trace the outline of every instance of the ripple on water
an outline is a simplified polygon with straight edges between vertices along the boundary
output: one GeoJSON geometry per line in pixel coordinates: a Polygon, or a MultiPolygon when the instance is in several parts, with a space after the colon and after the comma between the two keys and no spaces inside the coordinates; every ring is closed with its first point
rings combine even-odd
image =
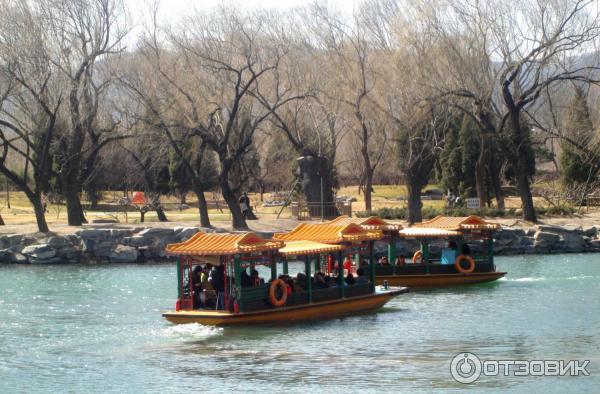
{"type": "MultiPolygon", "coordinates": [[[[217,328],[198,324],[172,325],[161,318],[161,312],[172,307],[176,294],[174,265],[122,265],[30,267],[0,267],[0,392],[62,392],[173,392],[207,390],[219,391],[352,392],[358,391],[451,392],[466,388],[450,379],[448,368],[451,358],[460,352],[471,351],[485,358],[591,358],[597,366],[600,343],[600,258],[588,255],[500,257],[496,260],[499,270],[508,271],[507,277],[493,284],[410,293],[394,299],[379,313],[370,313],[341,319],[280,327],[241,327],[217,328]]],[[[590,378],[560,380],[516,378],[488,379],[473,387],[474,391],[593,392],[600,384],[598,368],[590,378]]]]}
{"type": "Polygon", "coordinates": [[[156,331],[156,336],[166,338],[173,339],[181,342],[202,340],[221,335],[223,334],[223,328],[203,325],[196,323],[189,324],[183,324],[175,325],[156,331]]]}

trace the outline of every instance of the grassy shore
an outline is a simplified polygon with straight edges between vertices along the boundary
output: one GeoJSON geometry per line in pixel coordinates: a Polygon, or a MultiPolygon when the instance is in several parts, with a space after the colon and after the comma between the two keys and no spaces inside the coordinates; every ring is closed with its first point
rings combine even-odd
{"type": "MultiPolygon", "coordinates": [[[[0,226],[0,233],[36,232],[35,217],[31,206],[23,193],[10,191],[10,209],[7,203],[6,192],[0,192],[0,212],[7,226],[0,226]]],[[[290,208],[272,207],[264,207],[258,194],[251,192],[249,196],[259,220],[248,223],[252,229],[263,231],[277,231],[291,228],[298,222],[292,217],[290,208]]],[[[179,200],[171,196],[162,196],[161,201],[167,208],[168,223],[159,223],[155,212],[146,212],[144,225],[153,226],[190,226],[199,224],[199,216],[196,199],[190,193],[186,201],[190,208],[178,210],[179,200]]],[[[118,211],[116,202],[122,196],[122,192],[103,192],[102,204],[112,205],[110,210],[86,210],[86,216],[90,222],[100,219],[113,219],[118,221],[120,225],[140,226],[140,213],[135,211],[127,212],[118,211]]],[[[401,208],[407,206],[403,197],[407,192],[405,186],[387,185],[375,185],[372,203],[374,210],[381,208],[401,208]]],[[[581,214],[565,217],[542,217],[541,222],[567,225],[587,225],[600,224],[600,213],[595,210],[581,214]]],[[[66,225],[66,210],[64,205],[49,204],[46,217],[51,230],[60,233],[73,231],[73,228],[66,225]]],[[[231,216],[226,206],[221,209],[209,209],[210,219],[214,226],[229,229],[231,216]]],[[[358,193],[358,186],[340,188],[338,196],[346,196],[356,199],[352,206],[353,212],[364,211],[365,207],[363,196],[358,193]]],[[[446,202],[442,200],[423,200],[423,207],[442,208],[446,202]]],[[[507,208],[520,208],[520,200],[516,197],[509,197],[506,201],[507,208]]],[[[497,218],[504,224],[521,223],[517,218],[497,218]]],[[[211,200],[218,199],[218,194],[206,193],[206,199],[211,200]]],[[[536,206],[544,206],[545,202],[540,199],[535,199],[536,206]]],[[[262,197],[265,202],[272,199],[271,194],[267,193],[262,197]]],[[[429,185],[426,190],[436,188],[436,185],[429,185]]],[[[89,204],[83,200],[84,205],[89,204]]]]}

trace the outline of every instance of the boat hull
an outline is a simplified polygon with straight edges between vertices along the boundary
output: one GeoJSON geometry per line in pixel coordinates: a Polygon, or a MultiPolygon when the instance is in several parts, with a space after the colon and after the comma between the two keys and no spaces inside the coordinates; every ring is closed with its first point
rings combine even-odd
{"type": "Polygon", "coordinates": [[[197,323],[205,325],[214,325],[218,326],[227,325],[272,324],[283,323],[293,323],[297,322],[329,319],[374,310],[380,308],[392,298],[409,290],[405,288],[398,288],[364,296],[345,298],[290,307],[286,307],[261,311],[241,313],[234,313],[222,311],[191,310],[183,311],[169,311],[162,314],[170,322],[177,324],[197,323]]]}
{"type": "Polygon", "coordinates": [[[467,274],[461,273],[439,274],[405,275],[396,275],[376,276],[376,283],[379,285],[387,281],[389,286],[399,286],[408,287],[412,289],[425,288],[434,288],[475,284],[494,281],[506,275],[506,272],[497,272],[478,272],[467,274]]]}

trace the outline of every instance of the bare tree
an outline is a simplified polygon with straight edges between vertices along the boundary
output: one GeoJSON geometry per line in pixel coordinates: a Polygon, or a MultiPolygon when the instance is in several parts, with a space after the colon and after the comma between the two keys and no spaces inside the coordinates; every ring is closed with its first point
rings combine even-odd
{"type": "Polygon", "coordinates": [[[91,138],[92,154],[88,156],[88,164],[93,166],[96,152],[107,144],[100,141],[103,128],[95,127],[101,98],[112,80],[111,75],[101,75],[97,72],[99,63],[106,60],[108,56],[120,53],[122,41],[127,31],[124,27],[124,7],[120,0],[93,0],[84,2],[77,0],[40,0],[39,5],[39,15],[48,29],[44,36],[46,54],[64,81],[64,93],[68,100],[64,112],[68,127],[58,136],[59,176],[61,183],[61,191],[65,197],[69,225],[79,226],[85,221],[80,199],[80,194],[86,175],[91,169],[84,171],[86,156],[83,152],[86,148],[86,139],[91,138]]]}
{"type": "Polygon", "coordinates": [[[238,203],[240,181],[233,176],[233,170],[250,146],[255,133],[272,112],[295,97],[287,94],[278,97],[272,108],[259,105],[254,98],[259,94],[262,85],[271,80],[281,60],[285,55],[285,50],[275,38],[268,15],[256,14],[241,14],[231,9],[221,8],[213,14],[197,14],[187,19],[179,30],[165,31],[166,41],[173,50],[180,72],[177,79],[171,70],[165,69],[161,59],[164,43],[160,42],[156,28],[153,33],[147,36],[144,43],[146,58],[164,83],[169,86],[169,92],[177,109],[170,123],[199,136],[206,145],[216,153],[220,164],[219,185],[223,196],[232,214],[234,228],[248,228],[238,203]]]}
{"type": "Polygon", "coordinates": [[[344,104],[353,118],[353,122],[349,122],[353,138],[358,144],[358,152],[361,159],[360,166],[361,170],[359,186],[364,192],[366,211],[372,211],[372,196],[374,174],[382,160],[387,140],[386,124],[380,120],[385,117],[372,102],[371,95],[375,94],[377,73],[384,70],[376,70],[376,53],[382,49],[375,47],[378,30],[374,32],[370,29],[378,23],[372,19],[379,15],[366,11],[379,2],[371,1],[362,4],[349,23],[329,9],[315,5],[309,18],[314,24],[312,29],[320,40],[322,49],[328,57],[327,68],[323,70],[334,83],[327,86],[334,86],[334,90],[322,92],[332,100],[338,100],[344,104]]]}
{"type": "MultiPolygon", "coordinates": [[[[422,2],[418,8],[427,20],[427,29],[442,38],[440,44],[444,50],[450,49],[451,59],[461,59],[460,66],[448,61],[440,74],[450,75],[453,82],[439,93],[464,98],[467,104],[471,104],[476,110],[470,110],[463,104],[465,112],[474,114],[483,130],[495,130],[500,137],[505,151],[516,170],[516,180],[523,208],[523,217],[527,220],[536,221],[529,176],[531,142],[526,123],[529,112],[539,104],[542,93],[559,85],[565,81],[578,81],[582,83],[596,83],[595,73],[597,62],[592,54],[594,44],[600,33],[600,20],[597,7],[589,0],[567,1],[551,1],[504,2],[498,1],[476,2],[440,1],[436,8],[425,6],[422,2]],[[495,115],[496,119],[495,126],[485,127],[493,117],[484,114],[495,115]]],[[[435,64],[437,60],[432,58],[428,65],[435,64]]]]}
{"type": "Polygon", "coordinates": [[[35,16],[27,2],[0,2],[0,13],[5,17],[0,28],[0,171],[19,188],[23,191],[33,206],[39,231],[48,232],[48,226],[45,218],[42,194],[49,190],[49,181],[52,174],[52,163],[50,153],[51,144],[59,126],[57,122],[59,108],[61,104],[61,96],[50,94],[56,86],[55,70],[45,55],[43,40],[46,33],[44,22],[35,16]]]}

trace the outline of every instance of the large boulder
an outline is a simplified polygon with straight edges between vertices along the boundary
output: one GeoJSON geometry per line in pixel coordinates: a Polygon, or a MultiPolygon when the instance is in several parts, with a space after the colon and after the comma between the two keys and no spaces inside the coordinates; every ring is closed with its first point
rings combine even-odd
{"type": "Polygon", "coordinates": [[[112,252],[116,245],[114,242],[110,241],[101,241],[103,242],[93,243],[91,252],[97,257],[108,257],[111,253],[112,252]]]}
{"type": "Polygon", "coordinates": [[[596,239],[589,242],[589,251],[598,252],[600,252],[600,239],[596,239]]]}
{"type": "Polygon", "coordinates": [[[568,226],[548,225],[539,225],[535,226],[537,232],[555,233],[562,234],[560,233],[575,232],[582,232],[582,228],[579,226],[568,226]]]}
{"type": "Polygon", "coordinates": [[[110,229],[84,229],[74,233],[79,236],[83,241],[92,240],[96,241],[101,240],[105,240],[110,238],[110,229]]]}
{"type": "Polygon", "coordinates": [[[147,246],[152,244],[153,240],[153,238],[146,237],[137,235],[130,237],[125,237],[121,240],[122,244],[127,245],[138,247],[147,246]]]}
{"type": "Polygon", "coordinates": [[[67,244],[57,249],[57,255],[62,259],[60,260],[65,260],[71,263],[77,263],[81,261],[81,256],[80,251],[71,244],[67,244]]]}
{"type": "Polygon", "coordinates": [[[550,247],[560,241],[560,237],[558,234],[542,231],[537,231],[534,236],[534,241],[535,239],[534,245],[537,246],[541,247],[550,246],[550,247]]]}
{"type": "Polygon", "coordinates": [[[110,239],[115,240],[120,240],[125,237],[130,237],[133,233],[133,231],[129,229],[110,229],[110,239]]]}
{"type": "Polygon", "coordinates": [[[28,261],[27,257],[17,252],[15,252],[10,249],[3,249],[1,250],[0,251],[0,263],[27,263],[28,261]]]}
{"type": "Polygon", "coordinates": [[[132,263],[137,261],[138,257],[138,250],[134,247],[123,245],[117,245],[111,252],[108,256],[109,262],[126,263],[132,263]]]}
{"type": "Polygon", "coordinates": [[[173,237],[175,234],[174,230],[169,228],[148,228],[146,229],[141,231],[137,234],[138,236],[151,237],[159,238],[166,237],[173,237]]]}
{"type": "Polygon", "coordinates": [[[584,251],[586,247],[586,243],[582,235],[577,233],[573,232],[571,233],[565,233],[561,236],[562,240],[561,245],[561,249],[567,252],[579,253],[584,251]]]}
{"type": "Polygon", "coordinates": [[[71,244],[70,240],[65,237],[59,236],[52,236],[48,238],[43,242],[54,248],[59,248],[71,244]]]}
{"type": "Polygon", "coordinates": [[[177,232],[176,237],[175,237],[178,242],[181,242],[186,240],[190,238],[197,233],[198,233],[199,229],[196,227],[185,227],[187,228],[183,228],[177,232]]]}
{"type": "Polygon", "coordinates": [[[56,250],[52,247],[47,244],[39,244],[35,245],[31,245],[26,247],[22,249],[22,254],[28,257],[30,261],[34,260],[47,260],[55,258],[56,254],[56,250]]]}
{"type": "Polygon", "coordinates": [[[518,243],[519,236],[523,235],[523,230],[519,228],[519,232],[505,227],[498,231],[493,234],[494,243],[495,247],[498,246],[502,246],[513,245],[518,243]]]}
{"type": "Polygon", "coordinates": [[[598,233],[598,227],[594,226],[588,226],[590,227],[585,227],[583,230],[584,235],[588,237],[594,238],[597,237],[598,233]]]}
{"type": "Polygon", "coordinates": [[[30,256],[28,260],[30,264],[54,264],[61,263],[66,262],[60,258],[62,257],[57,256],[50,258],[45,258],[43,259],[37,258],[30,256]]]}

